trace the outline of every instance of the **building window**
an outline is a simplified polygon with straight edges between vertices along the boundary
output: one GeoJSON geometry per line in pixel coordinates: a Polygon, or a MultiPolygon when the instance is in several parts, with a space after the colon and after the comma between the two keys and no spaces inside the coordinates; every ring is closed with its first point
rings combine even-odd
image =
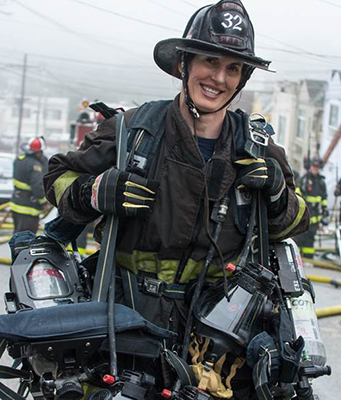
{"type": "Polygon", "coordinates": [[[282,116],[279,116],[278,134],[278,143],[284,145],[285,140],[286,124],[286,117],[282,116]]]}
{"type": "Polygon", "coordinates": [[[297,137],[303,139],[304,137],[305,128],[306,122],[306,115],[304,110],[300,109],[299,108],[298,115],[298,122],[297,137]]]}
{"type": "Polygon", "coordinates": [[[338,119],[339,107],[336,105],[331,105],[330,108],[329,121],[329,125],[333,127],[337,127],[338,125],[338,119]]]}
{"type": "MultiPolygon", "coordinates": [[[[25,118],[30,118],[31,116],[31,109],[25,108],[23,108],[23,112],[22,117],[25,118]]],[[[12,110],[12,117],[15,118],[19,118],[19,108],[17,107],[13,107],[12,110]]]]}
{"type": "Polygon", "coordinates": [[[63,119],[62,118],[62,111],[58,109],[46,109],[46,119],[59,120],[63,119]]]}

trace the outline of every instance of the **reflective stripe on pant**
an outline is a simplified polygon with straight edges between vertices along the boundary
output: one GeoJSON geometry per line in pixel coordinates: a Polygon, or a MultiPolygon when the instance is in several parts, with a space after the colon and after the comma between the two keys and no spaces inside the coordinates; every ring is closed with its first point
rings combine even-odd
{"type": "Polygon", "coordinates": [[[315,250],[315,248],[311,247],[300,247],[300,249],[302,257],[309,258],[314,258],[315,250]]]}
{"type": "Polygon", "coordinates": [[[301,253],[302,256],[308,258],[313,258],[315,253],[314,243],[315,239],[315,237],[318,227],[319,223],[315,224],[311,224],[309,230],[296,237],[294,237],[294,239],[300,249],[301,253]]]}

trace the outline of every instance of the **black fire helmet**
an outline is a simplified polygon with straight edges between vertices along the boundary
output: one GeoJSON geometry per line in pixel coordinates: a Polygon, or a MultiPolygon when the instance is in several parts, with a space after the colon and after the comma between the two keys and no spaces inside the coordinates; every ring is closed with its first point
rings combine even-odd
{"type": "Polygon", "coordinates": [[[187,53],[203,55],[215,57],[224,56],[234,57],[241,60],[244,64],[242,77],[234,96],[227,102],[230,103],[235,96],[245,85],[255,68],[261,69],[272,72],[269,68],[271,62],[255,56],[254,45],[254,30],[248,14],[244,6],[240,0],[222,0],[216,4],[205,6],[196,11],[189,21],[183,34],[182,38],[174,38],[163,40],[157,43],[154,49],[154,59],[156,63],[161,69],[169,74],[182,80],[186,91],[188,91],[187,86],[188,74],[186,62],[186,56],[183,57],[185,72],[181,75],[178,69],[179,54],[187,55],[187,53]]]}

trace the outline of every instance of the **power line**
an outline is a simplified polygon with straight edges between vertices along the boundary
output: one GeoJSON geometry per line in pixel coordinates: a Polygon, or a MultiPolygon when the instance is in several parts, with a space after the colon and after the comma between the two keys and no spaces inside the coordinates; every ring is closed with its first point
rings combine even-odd
{"type": "Polygon", "coordinates": [[[179,32],[179,30],[168,27],[150,22],[145,21],[134,17],[129,16],[110,10],[100,7],[97,5],[95,6],[93,5],[80,0],[68,0],[77,3],[96,10],[99,11],[114,15],[129,20],[141,23],[147,25],[157,27],[163,29],[179,32]]]}
{"type": "Polygon", "coordinates": [[[296,50],[310,56],[325,57],[318,54],[314,53],[313,53],[299,47],[291,45],[291,44],[281,41],[267,35],[262,34],[258,34],[258,36],[260,36],[264,37],[273,41],[284,45],[288,47],[296,50]]]}
{"type": "Polygon", "coordinates": [[[43,14],[42,14],[34,9],[31,8],[17,0],[11,0],[15,3],[21,7],[32,13],[41,18],[60,28],[69,33],[77,34],[77,32],[47,16],[43,14]]]}
{"type": "MultiPolygon", "coordinates": [[[[258,35],[274,41],[278,43],[282,44],[290,48],[297,50],[301,53],[300,56],[305,57],[311,58],[312,57],[316,60],[317,57],[319,61],[330,63],[334,63],[337,61],[329,60],[328,61],[327,56],[316,53],[310,52],[298,47],[294,46],[282,41],[275,39],[272,37],[262,34],[258,34],[258,35]]],[[[337,56],[332,56],[335,57],[337,56]]]]}
{"type": "Polygon", "coordinates": [[[67,62],[85,64],[99,66],[103,66],[113,68],[122,68],[120,67],[126,68],[151,69],[155,68],[154,66],[150,65],[141,65],[143,66],[136,64],[114,64],[97,61],[90,61],[82,59],[74,59],[70,58],[53,56],[33,53],[31,53],[28,55],[40,58],[47,59],[63,61],[67,62]]]}
{"type": "Polygon", "coordinates": [[[197,5],[195,5],[192,3],[185,0],[180,0],[180,1],[197,9],[198,8],[197,5]]]}
{"type": "MultiPolygon", "coordinates": [[[[45,67],[43,69],[45,73],[49,76],[59,84],[68,89],[72,91],[74,91],[74,85],[73,87],[66,84],[65,83],[63,80],[56,77],[45,67]]],[[[78,95],[81,97],[83,94],[84,93],[78,92],[78,95]]],[[[76,90],[77,92],[77,88],[76,86],[76,90]]]]}
{"type": "MultiPolygon", "coordinates": [[[[81,97],[83,96],[85,91],[94,90],[105,92],[109,91],[108,85],[102,86],[82,81],[78,81],[72,80],[72,84],[68,84],[62,79],[57,77],[50,71],[45,67],[43,67],[43,71],[53,79],[57,84],[53,84],[50,80],[45,79],[42,75],[36,75],[32,73],[28,73],[27,76],[30,80],[36,81],[46,85],[47,84],[53,87],[64,90],[67,89],[74,94],[76,92],[81,97]],[[64,88],[60,88],[62,84],[64,88]]],[[[160,91],[151,92],[150,86],[146,87],[146,91],[137,91],[133,89],[128,88],[126,85],[122,86],[115,84],[115,94],[120,93],[122,94],[141,95],[153,97],[164,97],[164,89],[160,88],[160,91]]],[[[11,73],[20,77],[21,73],[15,70],[15,68],[7,66],[3,63],[2,71],[11,73]]],[[[171,89],[169,87],[169,92],[171,89]]],[[[143,88],[142,86],[139,87],[143,88]]]]}
{"type": "Polygon", "coordinates": [[[155,0],[149,0],[150,2],[159,6],[160,7],[164,8],[177,14],[185,17],[188,18],[188,15],[180,12],[179,11],[169,7],[155,0]]]}
{"type": "Polygon", "coordinates": [[[338,8],[341,8],[341,6],[330,1],[326,0],[319,0],[320,2],[328,4],[338,8]]]}
{"type": "MultiPolygon", "coordinates": [[[[272,47],[260,45],[257,45],[257,49],[258,48],[266,49],[274,51],[279,51],[292,54],[301,55],[301,51],[297,51],[279,48],[272,47]]],[[[331,55],[314,53],[310,53],[323,58],[332,58],[341,59],[341,56],[331,55]]]]}
{"type": "MultiPolygon", "coordinates": [[[[43,70],[53,77],[53,78],[58,79],[62,82],[64,82],[68,80],[72,83],[76,82],[74,81],[75,76],[73,75],[59,75],[59,77],[58,78],[53,74],[51,72],[46,66],[42,66],[43,70]]],[[[129,81],[125,82],[125,87],[129,87],[129,85],[133,85],[134,87],[139,88],[145,89],[146,87],[150,88],[150,84],[149,82],[144,84],[137,84],[133,82],[129,81]]],[[[95,81],[95,85],[92,87],[97,88],[99,84],[104,83],[102,84],[106,84],[108,83],[108,79],[104,79],[107,77],[103,76],[101,77],[105,80],[96,78],[95,81]]],[[[120,84],[122,83],[121,76],[117,75],[118,79],[118,83],[116,79],[110,79],[110,83],[116,85],[120,84]]],[[[167,90],[170,88],[167,86],[162,86],[158,83],[157,88],[161,90],[167,90]]],[[[81,79],[84,77],[77,75],[77,79],[81,79]]],[[[83,78],[89,78],[89,74],[86,74],[88,75],[87,76],[83,78]]]]}
{"type": "MultiPolygon", "coordinates": [[[[59,90],[61,84],[65,87],[74,92],[78,89],[75,88],[67,85],[63,82],[50,74],[51,78],[57,81],[58,85],[59,86],[55,85],[49,81],[46,81],[46,79],[42,78],[41,74],[37,75],[29,72],[27,74],[30,80],[34,80],[39,82],[42,83],[48,83],[52,86],[57,86],[59,90]]],[[[13,67],[11,67],[5,64],[3,64],[2,71],[3,71],[19,76],[20,78],[22,74],[13,67]]],[[[45,69],[43,69],[41,70],[47,73],[49,72],[45,69]]]]}
{"type": "Polygon", "coordinates": [[[124,52],[128,54],[132,57],[137,58],[140,62],[144,60],[138,55],[133,53],[129,50],[123,47],[117,45],[109,44],[105,42],[99,40],[90,35],[85,34],[74,30],[63,24],[62,24],[55,20],[39,12],[32,8],[25,5],[18,0],[12,0],[18,5],[42,19],[46,20],[52,24],[58,27],[67,33],[72,34],[83,40],[90,40],[98,44],[106,46],[124,52]]]}

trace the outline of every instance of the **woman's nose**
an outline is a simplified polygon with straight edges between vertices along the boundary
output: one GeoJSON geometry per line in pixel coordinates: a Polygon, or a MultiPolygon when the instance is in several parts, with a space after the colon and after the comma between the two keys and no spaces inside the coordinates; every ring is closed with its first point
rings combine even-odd
{"type": "Polygon", "coordinates": [[[224,83],[226,78],[226,71],[224,67],[218,67],[220,68],[216,68],[214,72],[213,77],[215,81],[220,83],[224,83]]]}

